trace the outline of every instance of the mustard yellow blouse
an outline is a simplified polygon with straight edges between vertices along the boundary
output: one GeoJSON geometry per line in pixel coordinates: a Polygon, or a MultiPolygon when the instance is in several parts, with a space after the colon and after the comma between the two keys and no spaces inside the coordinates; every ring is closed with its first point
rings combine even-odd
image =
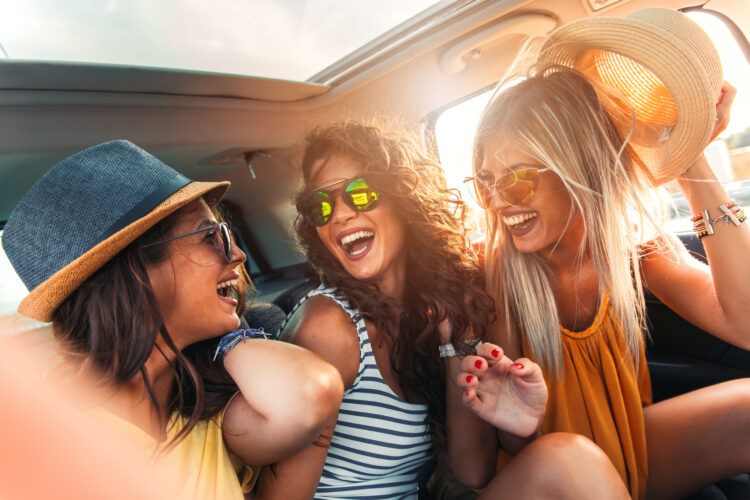
{"type": "MultiPolygon", "coordinates": [[[[603,294],[597,314],[592,324],[585,331],[573,332],[561,326],[564,362],[564,375],[557,379],[545,370],[544,375],[548,385],[549,397],[546,415],[542,425],[542,433],[569,432],[584,435],[596,443],[609,457],[628,487],[633,498],[645,498],[648,470],[643,407],[651,403],[652,398],[650,381],[643,343],[641,343],[637,373],[619,327],[612,317],[612,310],[607,296],[603,294]]],[[[528,345],[523,344],[523,355],[533,360],[528,345]]],[[[501,455],[499,462],[503,464],[509,457],[501,455]]]]}

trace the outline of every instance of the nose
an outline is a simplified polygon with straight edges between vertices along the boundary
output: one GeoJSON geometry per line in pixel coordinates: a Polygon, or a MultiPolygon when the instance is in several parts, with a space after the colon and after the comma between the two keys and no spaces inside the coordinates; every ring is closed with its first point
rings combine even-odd
{"type": "Polygon", "coordinates": [[[243,264],[246,260],[246,255],[233,241],[232,250],[232,260],[231,262],[235,268],[238,265],[243,264]]]}
{"type": "Polygon", "coordinates": [[[501,212],[504,208],[512,206],[502,198],[499,194],[496,189],[492,189],[490,197],[490,202],[488,208],[489,209],[496,212],[501,212]]]}
{"type": "Polygon", "coordinates": [[[350,220],[355,218],[359,213],[353,209],[346,203],[344,201],[340,195],[336,197],[331,218],[334,223],[344,223],[350,220]]]}

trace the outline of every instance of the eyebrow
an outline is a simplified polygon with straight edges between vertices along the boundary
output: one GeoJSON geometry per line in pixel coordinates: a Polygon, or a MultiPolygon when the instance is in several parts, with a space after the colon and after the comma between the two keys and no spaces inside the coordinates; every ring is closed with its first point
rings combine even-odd
{"type": "Polygon", "coordinates": [[[193,228],[196,229],[196,230],[206,226],[211,225],[217,222],[218,221],[207,219],[209,218],[205,218],[198,222],[198,224],[193,228]]]}
{"type": "Polygon", "coordinates": [[[332,186],[351,180],[355,179],[362,176],[354,176],[356,177],[346,178],[341,178],[319,186],[317,186],[311,189],[311,191],[319,191],[332,186]]]}

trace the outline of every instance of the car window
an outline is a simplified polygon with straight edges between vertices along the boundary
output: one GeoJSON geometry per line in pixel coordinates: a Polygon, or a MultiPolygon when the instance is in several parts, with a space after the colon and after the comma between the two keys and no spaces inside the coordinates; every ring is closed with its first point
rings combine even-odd
{"type": "MultiPolygon", "coordinates": [[[[691,12],[687,14],[702,26],[712,39],[721,57],[724,79],[740,90],[734,102],[729,127],[706,149],[706,156],[729,195],[741,205],[750,206],[750,93],[741,90],[750,88],[750,66],[738,42],[722,19],[712,14],[703,12],[691,12]]],[[[444,110],[435,121],[434,131],[440,157],[450,187],[458,188],[473,211],[470,220],[474,225],[473,237],[477,238],[483,235],[481,210],[471,197],[469,184],[464,186],[463,179],[471,174],[473,137],[481,112],[493,91],[488,91],[457,104],[444,110]]],[[[675,202],[668,227],[674,232],[690,231],[692,227],[690,210],[675,181],[665,186],[675,202]]]]}
{"type": "Polygon", "coordinates": [[[338,0],[304,1],[300,0],[239,2],[235,0],[215,0],[210,2],[171,0],[136,0],[125,2],[94,2],[87,0],[27,0],[20,2],[0,2],[0,57],[12,59],[89,62],[186,69],[224,73],[302,80],[306,79],[363,45],[434,4],[436,0],[359,0],[355,2],[338,0]]]}

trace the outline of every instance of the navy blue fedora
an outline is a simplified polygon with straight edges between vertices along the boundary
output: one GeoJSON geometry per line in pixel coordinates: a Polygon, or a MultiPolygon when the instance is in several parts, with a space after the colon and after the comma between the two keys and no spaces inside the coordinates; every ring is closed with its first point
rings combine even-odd
{"type": "Polygon", "coordinates": [[[117,140],[94,146],[70,156],[54,166],[31,187],[12,212],[4,228],[2,245],[11,263],[30,293],[19,305],[18,312],[40,321],[50,321],[53,312],[70,294],[104,264],[159,221],[200,196],[212,207],[223,197],[229,187],[230,182],[196,182],[186,177],[129,141],[117,140]]]}

